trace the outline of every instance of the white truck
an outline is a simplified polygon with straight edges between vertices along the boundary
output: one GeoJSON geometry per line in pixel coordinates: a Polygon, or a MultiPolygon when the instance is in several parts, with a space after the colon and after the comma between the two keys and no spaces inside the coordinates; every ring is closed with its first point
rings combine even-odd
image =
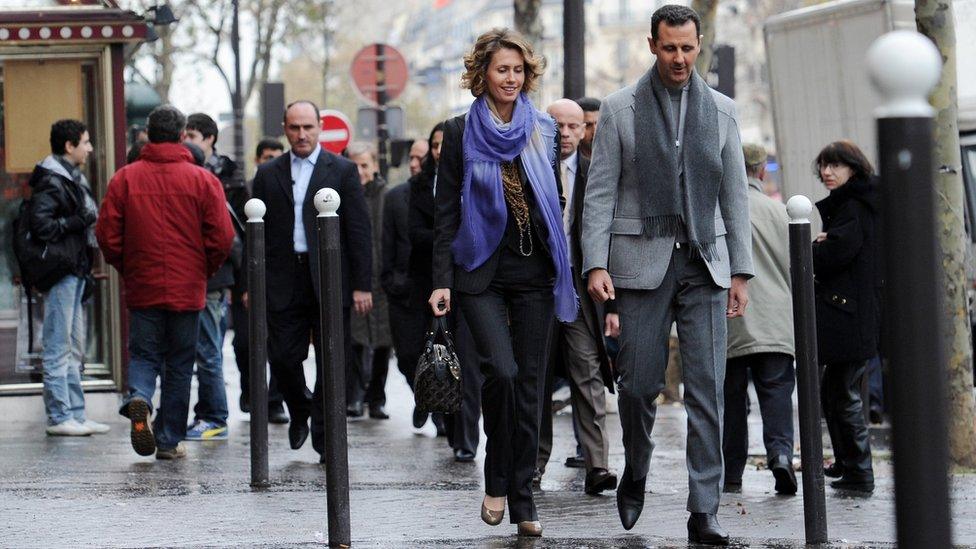
{"type": "MultiPolygon", "coordinates": [[[[864,56],[871,43],[881,35],[892,30],[916,28],[913,0],[839,0],[780,14],[767,20],[764,27],[776,142],[776,156],[781,174],[784,198],[801,193],[815,201],[826,196],[826,191],[815,175],[812,162],[824,145],[839,139],[850,139],[859,145],[876,167],[877,149],[875,109],[880,103],[880,97],[871,84],[865,67],[864,56]]],[[[955,0],[959,117],[968,210],[967,225],[976,213],[976,52],[976,0],[955,0]]],[[[976,236],[976,227],[968,227],[970,235],[976,236]]]]}

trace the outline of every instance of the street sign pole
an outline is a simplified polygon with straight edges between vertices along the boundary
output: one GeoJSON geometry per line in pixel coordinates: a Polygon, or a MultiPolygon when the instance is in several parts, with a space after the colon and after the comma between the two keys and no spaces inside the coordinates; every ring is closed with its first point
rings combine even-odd
{"type": "Polygon", "coordinates": [[[388,130],[386,120],[386,106],[387,100],[385,66],[385,45],[379,42],[376,46],[376,70],[377,102],[378,106],[377,117],[377,129],[378,145],[379,167],[381,177],[386,181],[388,170],[388,130]]]}

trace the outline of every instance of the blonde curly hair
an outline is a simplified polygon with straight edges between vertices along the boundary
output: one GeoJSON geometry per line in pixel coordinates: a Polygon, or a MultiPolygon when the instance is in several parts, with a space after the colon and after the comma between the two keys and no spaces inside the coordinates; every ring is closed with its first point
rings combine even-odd
{"type": "Polygon", "coordinates": [[[494,28],[478,37],[470,52],[465,55],[463,59],[465,71],[461,79],[462,88],[470,89],[473,96],[478,97],[487,92],[487,72],[494,54],[501,49],[506,48],[518,51],[523,56],[525,81],[522,90],[526,92],[533,92],[537,85],[537,79],[545,72],[546,62],[542,56],[535,55],[532,45],[518,32],[505,28],[494,28]]]}

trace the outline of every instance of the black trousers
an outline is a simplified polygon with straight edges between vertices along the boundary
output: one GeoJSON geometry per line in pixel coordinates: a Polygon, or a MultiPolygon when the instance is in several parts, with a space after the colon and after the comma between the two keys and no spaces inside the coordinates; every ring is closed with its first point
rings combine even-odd
{"type": "MultiPolygon", "coordinates": [[[[321,332],[318,304],[312,284],[310,265],[306,261],[296,265],[294,279],[292,283],[292,300],[287,308],[277,311],[268,311],[268,353],[272,371],[276,378],[293,422],[306,422],[311,416],[311,433],[313,446],[320,454],[324,452],[324,423],[322,383],[324,379],[323,352],[320,346],[321,332]],[[307,359],[310,340],[315,350],[316,362],[316,378],[313,392],[306,385],[302,363],[307,359]]],[[[343,313],[345,354],[347,361],[351,355],[350,312],[349,307],[343,307],[343,313]]]]}
{"type": "MultiPolygon", "coordinates": [[[[467,322],[462,311],[456,309],[451,315],[451,329],[462,370],[461,386],[462,390],[461,408],[457,413],[444,415],[449,446],[455,450],[464,450],[475,454],[479,445],[480,433],[479,421],[481,417],[482,395],[484,380],[482,369],[487,361],[479,353],[467,322]]],[[[433,315],[428,314],[427,324],[428,328],[433,315]]]]}
{"type": "Polygon", "coordinates": [[[362,399],[372,407],[384,406],[386,402],[385,386],[387,379],[392,347],[379,347],[371,349],[360,345],[353,344],[354,357],[359,361],[358,367],[368,381],[364,395],[362,399]],[[370,369],[366,369],[364,364],[370,364],[370,369]]]}
{"type": "MultiPolygon", "coordinates": [[[[235,359],[240,373],[241,387],[241,393],[244,401],[249,403],[250,395],[249,391],[250,383],[249,352],[249,333],[248,312],[241,301],[233,300],[230,307],[234,334],[234,338],[232,343],[235,355],[235,359]]],[[[268,394],[269,410],[283,405],[283,397],[277,386],[276,377],[272,372],[268,387],[268,394]]]]}
{"type": "Polygon", "coordinates": [[[748,427],[747,418],[749,405],[748,384],[748,374],[750,370],[757,394],[763,425],[763,440],[768,460],[781,454],[792,460],[794,440],[792,394],[795,386],[795,374],[792,356],[782,353],[756,353],[726,360],[725,395],[723,449],[726,482],[740,483],[748,455],[748,427]]]}
{"type": "Polygon", "coordinates": [[[869,432],[864,418],[861,394],[861,381],[866,369],[866,360],[825,364],[821,387],[821,401],[825,420],[827,424],[835,459],[843,468],[845,478],[856,480],[873,480],[873,472],[869,432]]]}
{"type": "Polygon", "coordinates": [[[394,349],[396,353],[398,370],[404,375],[409,386],[413,390],[416,368],[423,350],[425,333],[428,327],[429,308],[425,302],[420,302],[413,304],[407,299],[402,300],[390,298],[388,306],[391,334],[394,349]]]}
{"type": "Polygon", "coordinates": [[[493,280],[484,292],[477,294],[459,294],[458,300],[479,352],[485,359],[482,401],[486,438],[485,481],[487,495],[495,497],[508,497],[510,523],[539,520],[532,493],[532,482],[538,446],[542,394],[554,306],[552,291],[551,260],[539,251],[527,258],[519,256],[506,247],[502,252],[493,280]]]}

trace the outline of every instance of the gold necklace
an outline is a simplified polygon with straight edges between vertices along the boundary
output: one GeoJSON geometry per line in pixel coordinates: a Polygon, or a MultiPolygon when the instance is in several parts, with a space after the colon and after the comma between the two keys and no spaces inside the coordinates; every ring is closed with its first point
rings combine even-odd
{"type": "Polygon", "coordinates": [[[503,162],[501,165],[502,177],[505,199],[514,215],[519,235],[519,251],[522,256],[529,257],[533,252],[533,245],[531,235],[531,226],[529,210],[525,197],[517,166],[514,162],[503,162]],[[526,242],[528,242],[528,251],[526,251],[526,242]]]}

